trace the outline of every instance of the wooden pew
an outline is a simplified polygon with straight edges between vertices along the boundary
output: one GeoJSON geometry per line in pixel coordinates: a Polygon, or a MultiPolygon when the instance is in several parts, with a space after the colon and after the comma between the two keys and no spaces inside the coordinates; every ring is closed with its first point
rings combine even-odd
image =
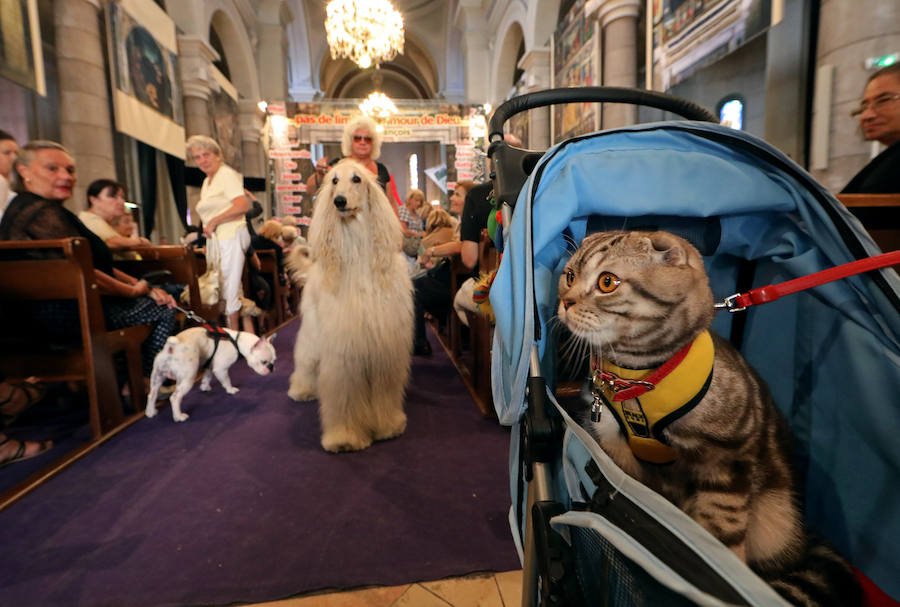
{"type": "Polygon", "coordinates": [[[77,381],[85,384],[89,399],[90,442],[57,460],[25,481],[0,495],[0,509],[93,448],[97,444],[143,416],[144,396],[140,346],[149,334],[150,326],[143,325],[107,331],[98,288],[94,281],[94,269],[89,245],[83,237],[56,240],[0,242],[0,306],[3,310],[3,329],[0,333],[0,369],[11,378],[35,376],[42,382],[77,381]],[[77,301],[80,324],[80,341],[52,343],[35,337],[43,335],[41,329],[31,324],[25,309],[31,302],[56,299],[77,301]],[[135,412],[127,416],[123,409],[112,355],[125,352],[131,401],[135,412]],[[35,249],[58,252],[59,259],[27,259],[27,251],[35,249]]]}
{"type": "Polygon", "coordinates": [[[277,257],[275,251],[268,249],[255,250],[260,261],[260,267],[259,274],[265,277],[269,281],[272,286],[272,309],[268,311],[272,316],[276,326],[280,325],[292,318],[294,314],[286,314],[290,300],[289,285],[283,284],[280,279],[277,262],[277,257]]]}
{"type": "Polygon", "coordinates": [[[837,194],[837,198],[855,215],[859,218],[872,238],[883,252],[887,252],[900,249],[900,194],[837,194]]]}
{"type": "Polygon", "coordinates": [[[135,248],[133,250],[141,256],[141,260],[117,260],[113,263],[117,268],[137,278],[151,271],[166,270],[172,273],[171,283],[187,285],[190,301],[190,309],[199,316],[210,321],[218,322],[224,311],[224,302],[220,301],[214,304],[208,305],[202,302],[197,279],[205,272],[205,258],[201,259],[191,247],[180,245],[166,245],[135,248]]]}
{"type": "MultiPolygon", "coordinates": [[[[477,407],[484,417],[495,419],[496,415],[493,405],[491,381],[491,351],[493,335],[493,324],[487,316],[466,310],[466,315],[468,320],[473,361],[470,371],[471,383],[470,391],[477,407]]],[[[499,264],[499,254],[486,229],[481,232],[479,243],[478,266],[480,275],[497,268],[499,264]]]]}

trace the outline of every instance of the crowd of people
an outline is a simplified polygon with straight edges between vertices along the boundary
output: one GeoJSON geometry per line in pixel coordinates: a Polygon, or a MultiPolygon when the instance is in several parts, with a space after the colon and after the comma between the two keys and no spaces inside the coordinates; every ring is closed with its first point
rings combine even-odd
{"type": "MultiPolygon", "coordinates": [[[[64,206],[73,194],[78,177],[74,157],[58,142],[35,140],[20,147],[14,137],[0,129],[0,240],[30,240],[84,237],[91,251],[106,324],[111,329],[146,324],[152,328],[142,347],[142,367],[145,378],[149,376],[155,356],[176,327],[173,295],[115,267],[116,260],[141,259],[141,248],[151,245],[126,205],[126,185],[108,177],[94,179],[86,189],[85,209],[76,215],[64,206]]],[[[410,189],[402,203],[395,197],[389,169],[380,161],[382,138],[373,119],[360,115],[344,127],[341,144],[342,158],[318,158],[306,183],[308,193],[315,197],[330,167],[344,158],[353,160],[369,171],[393,203],[403,234],[403,253],[407,258],[415,292],[415,355],[428,356],[432,351],[426,336],[426,320],[430,317],[442,326],[454,309],[465,309],[477,271],[479,241],[491,210],[491,184],[460,180],[449,194],[448,209],[428,203],[422,190],[410,189]],[[457,294],[451,293],[451,262],[455,258],[472,274],[457,294]]],[[[262,218],[262,206],[245,186],[241,174],[224,162],[221,146],[211,137],[196,135],[186,140],[187,157],[205,174],[196,208],[200,225],[190,227],[181,242],[204,250],[209,271],[215,273],[221,299],[225,304],[225,324],[239,330],[244,266],[250,273],[251,297],[261,308],[270,309],[276,280],[283,286],[291,280],[284,261],[288,251],[304,240],[293,216],[262,218]],[[276,277],[260,277],[257,251],[273,250],[277,265],[276,277]]],[[[886,149],[847,184],[844,193],[880,193],[900,191],[898,159],[900,140],[900,66],[894,65],[875,72],[868,80],[859,106],[853,113],[865,138],[886,145],[886,149]]],[[[32,378],[12,382],[0,371],[0,467],[38,455],[50,448],[50,441],[16,440],[6,434],[6,426],[25,409],[44,398],[46,388],[32,378]]],[[[65,337],[77,336],[80,321],[75,301],[37,301],[25,312],[50,334],[65,337]]],[[[521,142],[507,134],[507,143],[521,147],[521,142]]],[[[252,331],[252,323],[242,328],[252,331]]]]}

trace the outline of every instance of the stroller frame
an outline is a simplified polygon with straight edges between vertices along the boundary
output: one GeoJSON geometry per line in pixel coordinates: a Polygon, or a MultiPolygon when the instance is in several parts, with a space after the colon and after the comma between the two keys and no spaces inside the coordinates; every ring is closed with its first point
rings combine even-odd
{"type": "MultiPolygon", "coordinates": [[[[605,526],[601,533],[623,554],[669,590],[695,604],[785,604],[783,600],[722,545],[694,529],[700,527],[654,493],[620,472],[596,445],[573,447],[575,443],[593,444],[592,439],[558,405],[542,370],[540,309],[537,299],[518,303],[533,309],[533,343],[522,343],[520,362],[528,358],[528,374],[523,390],[497,379],[506,360],[494,361],[494,398],[500,422],[519,425],[511,449],[511,474],[521,473],[524,483],[513,477],[511,489],[514,504],[509,518],[523,558],[523,605],[585,605],[584,575],[579,575],[572,523],[579,522],[582,527],[605,526]],[[571,500],[574,490],[564,497],[559,490],[563,483],[580,490],[584,499],[574,511],[563,499],[571,500]],[[584,458],[584,451],[590,452],[584,470],[565,468],[557,475],[560,460],[584,458]],[[646,543],[662,546],[663,558],[641,552],[646,543]],[[681,566],[687,552],[697,558],[689,567],[681,566]],[[523,411],[517,410],[520,395],[527,404],[523,411]],[[604,473],[594,475],[589,468],[599,466],[604,473]],[[521,539],[517,530],[522,522],[525,528],[521,539]],[[586,517],[589,510],[602,515],[586,517]]],[[[648,91],[591,87],[578,89],[552,89],[515,98],[498,107],[490,122],[490,155],[496,168],[493,176],[495,196],[502,205],[505,250],[516,205],[532,205],[541,174],[552,155],[570,142],[561,142],[545,154],[512,148],[503,142],[503,125],[511,116],[534,107],[573,102],[621,102],[652,106],[698,121],[716,122],[708,111],[687,101],[648,91]]],[[[878,251],[859,224],[838,210],[840,205],[788,159],[747,135],[727,143],[739,147],[746,146],[808,189],[822,204],[853,259],[864,258],[878,251]]],[[[878,291],[876,304],[887,310],[885,332],[894,352],[900,332],[898,286],[900,282],[892,271],[880,270],[865,277],[866,288],[878,291]]],[[[729,321],[733,341],[742,337],[747,317],[729,321]]],[[[496,312],[509,305],[492,290],[491,301],[496,312]]],[[[495,333],[494,356],[503,349],[500,323],[495,333]]],[[[696,128],[718,138],[715,127],[696,128]]]]}

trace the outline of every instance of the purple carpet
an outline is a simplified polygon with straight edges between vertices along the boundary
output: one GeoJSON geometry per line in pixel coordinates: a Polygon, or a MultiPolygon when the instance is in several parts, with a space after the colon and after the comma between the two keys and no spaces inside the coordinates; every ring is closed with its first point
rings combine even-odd
{"type": "Polygon", "coordinates": [[[358,453],[331,455],[320,449],[316,403],[295,403],[286,397],[287,381],[293,367],[291,350],[298,326],[297,320],[278,332],[276,373],[268,379],[257,376],[240,360],[232,369],[232,379],[242,392],[229,398],[215,380],[210,394],[194,389],[182,402],[190,420],[175,425],[167,405],[155,419],[143,419],[0,514],[0,606],[189,606],[271,601],[318,589],[400,584],[484,571],[505,571],[520,567],[508,526],[508,429],[482,418],[434,335],[432,358],[415,357],[407,401],[408,427],[405,435],[358,453]]]}

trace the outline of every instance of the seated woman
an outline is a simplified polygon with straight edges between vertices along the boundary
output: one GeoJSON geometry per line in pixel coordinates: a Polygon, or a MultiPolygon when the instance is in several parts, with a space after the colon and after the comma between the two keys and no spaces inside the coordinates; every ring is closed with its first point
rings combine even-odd
{"type": "MultiPolygon", "coordinates": [[[[459,225],[457,221],[453,239],[445,243],[426,247],[420,258],[420,262],[423,267],[432,266],[427,272],[413,280],[415,303],[415,322],[414,355],[431,355],[431,348],[425,333],[425,312],[429,313],[441,322],[445,319],[452,304],[454,294],[450,292],[451,282],[450,263],[432,263],[433,258],[447,258],[460,253],[462,247],[459,235],[459,225]]],[[[450,213],[457,216],[462,212],[466,194],[475,184],[471,181],[459,181],[450,197],[450,213]]]]}
{"type": "MultiPolygon", "coordinates": [[[[127,212],[125,205],[125,185],[110,179],[97,179],[88,186],[87,192],[88,208],[78,214],[78,218],[84,225],[101,238],[110,249],[117,253],[122,250],[151,244],[150,240],[138,236],[132,232],[124,232],[114,227],[127,212]]],[[[133,255],[120,255],[115,258],[128,259],[140,258],[133,255]]]]}
{"type": "MultiPolygon", "coordinates": [[[[62,145],[49,141],[33,141],[20,149],[15,162],[14,187],[19,194],[11,202],[0,223],[0,240],[32,240],[77,237],[87,238],[92,253],[96,283],[102,295],[104,314],[108,330],[143,324],[152,324],[151,333],[142,345],[142,364],[145,377],[149,377],[155,355],[160,351],[175,326],[174,300],[162,290],[150,287],[146,281],[137,279],[113,268],[112,255],[108,246],[62,204],[72,195],[76,179],[74,159],[62,145]]],[[[51,300],[32,306],[32,310],[50,332],[61,335],[78,334],[79,321],[76,302],[51,300]]]]}

